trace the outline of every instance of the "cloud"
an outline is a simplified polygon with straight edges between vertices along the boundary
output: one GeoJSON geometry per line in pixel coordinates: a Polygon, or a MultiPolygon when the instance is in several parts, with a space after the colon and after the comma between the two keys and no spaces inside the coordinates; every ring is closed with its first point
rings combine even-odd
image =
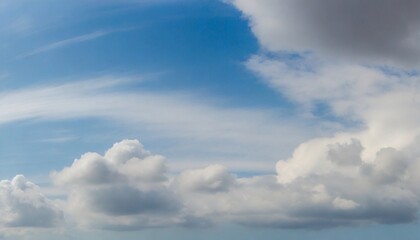
{"type": "Polygon", "coordinates": [[[325,61],[318,58],[307,56],[303,56],[297,59],[292,59],[268,56],[264,55],[255,55],[246,62],[246,66],[260,76],[269,86],[293,100],[303,104],[318,102],[325,102],[329,104],[353,100],[364,101],[369,97],[372,99],[377,96],[384,95],[390,93],[399,89],[401,91],[403,87],[407,88],[412,86],[418,89],[416,84],[419,80],[419,76],[415,75],[396,69],[393,75],[383,69],[356,64],[344,64],[325,61]]]}
{"type": "Polygon", "coordinates": [[[52,227],[60,225],[63,221],[63,213],[53,202],[41,194],[38,186],[29,181],[23,175],[18,175],[13,178],[13,181],[5,180],[0,181],[0,226],[3,228],[25,228],[29,227],[33,228],[42,227],[52,227]]]}
{"type": "Polygon", "coordinates": [[[83,42],[90,41],[109,34],[109,33],[101,31],[97,31],[91,33],[59,41],[52,43],[36,49],[24,54],[18,56],[17,58],[19,59],[26,58],[32,56],[49,51],[50,51],[67,46],[83,42]]]}
{"type": "MultiPolygon", "coordinates": [[[[351,131],[344,131],[335,133],[333,138],[316,139],[303,143],[294,151],[293,155],[289,160],[279,162],[277,166],[278,171],[282,171],[282,179],[292,179],[294,175],[299,176],[307,172],[328,171],[331,161],[337,163],[363,162],[372,163],[381,149],[390,148],[402,150],[415,145],[416,140],[420,134],[420,113],[412,110],[420,104],[418,96],[420,91],[419,85],[420,79],[418,75],[396,70],[392,74],[383,69],[354,64],[332,63],[309,58],[303,58],[299,60],[281,59],[275,57],[261,56],[255,56],[248,61],[247,66],[258,74],[272,87],[292,100],[299,103],[311,112],[320,104],[327,107],[330,115],[335,117],[340,121],[348,121],[356,123],[356,127],[351,131]],[[345,143],[345,145],[333,145],[354,138],[361,142],[345,143]],[[339,157],[336,151],[339,147],[341,152],[339,157]],[[352,154],[360,154],[360,159],[352,154]],[[330,162],[323,160],[330,158],[330,162]]],[[[413,154],[412,158],[419,158],[413,154]]]]}
{"type": "MultiPolygon", "coordinates": [[[[420,104],[418,96],[420,91],[419,85],[420,81],[419,76],[400,71],[390,74],[381,69],[352,64],[336,64],[325,62],[318,62],[305,59],[298,61],[292,61],[269,57],[258,56],[249,59],[248,66],[258,74],[270,85],[293,100],[300,103],[311,111],[320,103],[324,104],[329,110],[331,115],[344,120],[349,120],[357,123],[357,127],[350,132],[337,132],[333,138],[316,139],[303,143],[294,151],[293,155],[289,160],[278,162],[277,170],[283,172],[280,179],[293,179],[293,175],[300,176],[306,172],[328,171],[332,162],[343,165],[353,164],[360,161],[372,163],[381,149],[390,148],[401,150],[414,146],[420,133],[420,113],[412,110],[420,104]],[[361,142],[342,143],[353,138],[361,142]],[[323,161],[328,158],[332,161],[323,161]]],[[[413,155],[413,159],[419,156],[413,155]]]]}
{"type": "Polygon", "coordinates": [[[43,53],[76,44],[94,40],[112,34],[125,31],[130,31],[138,28],[120,28],[122,29],[118,29],[103,31],[96,31],[86,34],[77,36],[62,40],[57,41],[35,49],[30,51],[26,53],[21,54],[16,57],[16,59],[22,59],[26,58],[43,53]]]}
{"type": "Polygon", "coordinates": [[[330,147],[327,154],[327,158],[331,161],[339,165],[356,165],[360,163],[361,161],[361,153],[363,150],[363,148],[359,140],[353,139],[351,139],[350,143],[346,143],[342,144],[338,143],[334,145],[330,145],[330,147]]]}
{"type": "Polygon", "coordinates": [[[69,212],[76,218],[79,225],[92,227],[119,229],[139,229],[147,227],[158,227],[178,224],[182,222],[181,205],[166,184],[164,160],[162,156],[152,154],[144,148],[138,140],[123,140],[109,149],[104,156],[94,153],[85,153],[70,166],[65,168],[61,171],[51,173],[56,184],[67,188],[70,193],[68,198],[69,212]]]}
{"type": "Polygon", "coordinates": [[[418,161],[410,157],[406,151],[389,148],[380,149],[373,160],[369,162],[362,157],[363,146],[359,139],[343,137],[342,141],[336,138],[318,139],[300,146],[297,151],[304,149],[308,153],[303,160],[297,154],[287,161],[280,161],[277,166],[278,174],[239,178],[230,173],[225,166],[211,165],[203,168],[186,170],[174,176],[167,175],[165,171],[151,171],[155,176],[143,177],[146,169],[156,169],[153,164],[161,166],[163,157],[157,157],[145,149],[141,143],[136,140],[124,140],[115,144],[102,156],[96,153],[85,153],[70,166],[52,174],[55,183],[69,191],[66,213],[81,226],[117,230],[129,230],[153,227],[183,226],[188,227],[230,222],[253,227],[296,228],[316,229],[340,226],[354,226],[370,224],[393,224],[411,222],[417,219],[417,215],[420,205],[420,190],[415,184],[418,168],[418,161]],[[126,172],[126,167],[134,162],[144,162],[134,166],[131,172],[126,172]],[[312,149],[321,152],[314,155],[312,149]],[[335,159],[336,155],[344,159],[335,159]]]}
{"type": "Polygon", "coordinates": [[[180,190],[215,193],[218,192],[228,191],[235,184],[235,180],[234,176],[229,173],[226,167],[219,165],[211,165],[204,168],[200,169],[187,170],[183,172],[176,178],[175,183],[176,187],[180,190]]]}
{"type": "MultiPolygon", "coordinates": [[[[315,229],[342,226],[355,226],[381,223],[386,224],[404,223],[416,220],[419,204],[419,193],[407,187],[410,180],[392,182],[376,181],[372,175],[366,175],[360,171],[363,165],[359,165],[353,169],[344,169],[337,167],[325,172],[313,172],[309,174],[300,176],[286,183],[279,182],[274,176],[262,176],[251,178],[244,178],[236,179],[237,184],[228,191],[215,193],[197,192],[193,194],[186,194],[181,196],[185,205],[199,216],[209,218],[215,221],[230,221],[252,227],[297,228],[315,229]]],[[[381,172],[379,162],[371,166],[381,172]]],[[[285,171],[278,173],[280,177],[285,171]]],[[[399,171],[394,174],[399,177],[399,171]]]]}
{"type": "Polygon", "coordinates": [[[130,131],[138,132],[153,138],[167,141],[172,140],[171,148],[165,149],[165,154],[170,153],[172,158],[178,158],[177,164],[173,166],[174,171],[192,167],[200,167],[209,163],[224,163],[239,170],[266,171],[272,171],[272,165],[282,153],[286,156],[296,144],[315,132],[306,131],[308,123],[289,120],[289,116],[265,109],[228,107],[224,104],[217,104],[209,98],[208,102],[202,93],[197,101],[197,95],[192,93],[154,92],[148,92],[139,88],[136,92],[120,90],[122,86],[135,84],[133,78],[105,77],[97,78],[60,85],[40,86],[9,91],[2,91],[0,95],[0,125],[24,120],[49,121],[57,121],[69,119],[94,118],[104,119],[119,123],[130,127],[130,131]],[[253,164],[253,159],[265,159],[263,163],[253,164]],[[283,135],[293,136],[284,140],[283,135]],[[190,150],[194,148],[194,155],[190,150]]]}
{"type": "Polygon", "coordinates": [[[301,0],[264,0],[260,1],[232,0],[231,3],[241,11],[249,19],[252,30],[263,46],[271,51],[294,51],[303,52],[308,51],[313,52],[324,57],[328,56],[340,60],[348,60],[370,64],[382,64],[412,67],[418,66],[420,51],[417,43],[420,37],[420,18],[418,13],[420,9],[420,4],[417,0],[391,1],[385,1],[377,0],[373,1],[353,0],[349,1],[317,0],[308,2],[301,0]]]}
{"type": "MultiPolygon", "coordinates": [[[[244,220],[239,217],[237,221],[250,225],[299,228],[318,228],[345,225],[361,225],[375,223],[401,223],[414,221],[418,216],[419,198],[418,179],[414,172],[418,168],[420,157],[419,147],[420,127],[420,112],[415,110],[419,105],[420,79],[418,74],[401,69],[416,68],[420,49],[413,43],[418,40],[419,24],[418,11],[420,4],[414,1],[393,2],[389,1],[340,1],[318,0],[309,2],[299,1],[252,1],[233,0],[233,4],[249,19],[252,30],[265,50],[246,61],[246,66],[260,77],[269,86],[301,106],[311,116],[344,123],[348,128],[339,129],[333,134],[303,142],[295,149],[290,157],[278,161],[276,165],[277,174],[270,185],[259,184],[259,190],[272,186],[276,191],[255,193],[251,198],[270,196],[272,202],[262,204],[263,200],[255,200],[259,204],[247,205],[244,209],[253,213],[244,220]],[[262,210],[254,206],[261,205],[270,206],[274,207],[262,210]],[[320,117],[319,108],[328,113],[320,117]]],[[[243,191],[237,196],[248,196],[243,191]]],[[[238,217],[243,214],[239,208],[238,217]]]]}
{"type": "MultiPolygon", "coordinates": [[[[315,229],[340,226],[356,226],[374,224],[395,224],[412,222],[417,220],[420,202],[419,173],[420,167],[420,112],[415,110],[419,105],[420,79],[418,75],[392,67],[415,64],[418,50],[410,41],[417,38],[416,29],[405,32],[407,26],[417,21],[417,15],[406,14],[407,20],[396,16],[394,23],[402,34],[394,34],[393,29],[383,29],[382,22],[371,18],[372,9],[395,16],[393,3],[379,4],[356,1],[345,2],[315,1],[303,6],[303,1],[236,1],[232,2],[249,17],[253,31],[269,53],[256,55],[247,61],[246,66],[257,74],[271,87],[317,117],[316,108],[323,105],[333,119],[355,124],[307,141],[302,141],[289,157],[282,157],[281,144],[297,135],[314,131],[310,128],[300,129],[289,121],[278,121],[272,112],[221,107],[196,100],[196,96],[139,92],[135,93],[112,91],[106,81],[94,81],[5,92],[0,97],[0,117],[2,123],[30,119],[62,119],[88,117],[101,117],[141,126],[157,135],[163,132],[166,137],[173,136],[187,144],[190,156],[198,149],[208,149],[219,144],[230,150],[221,153],[243,152],[240,161],[251,155],[253,160],[263,160],[267,153],[278,155],[280,159],[275,166],[276,174],[240,178],[229,172],[226,167],[216,164],[201,168],[188,169],[172,176],[166,173],[164,157],[148,152],[138,140],[127,140],[114,144],[105,154],[85,153],[70,166],[52,174],[55,184],[69,191],[65,211],[79,226],[118,230],[130,230],[150,227],[206,225],[213,223],[231,222],[256,227],[295,228],[315,229]],[[363,26],[355,21],[366,20],[363,26]],[[362,18],[354,18],[356,11],[362,18]]],[[[405,4],[413,4],[407,13],[417,8],[417,3],[406,1],[405,4]]]]}

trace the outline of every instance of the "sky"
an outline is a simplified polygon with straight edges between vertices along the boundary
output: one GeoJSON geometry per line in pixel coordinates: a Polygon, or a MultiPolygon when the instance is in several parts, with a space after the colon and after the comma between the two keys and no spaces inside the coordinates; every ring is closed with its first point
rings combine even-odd
{"type": "Polygon", "coordinates": [[[340,239],[415,239],[419,236],[420,184],[420,73],[420,3],[415,0],[346,0],[304,0],[131,0],[41,1],[2,0],[0,7],[0,239],[221,239],[340,239]]]}

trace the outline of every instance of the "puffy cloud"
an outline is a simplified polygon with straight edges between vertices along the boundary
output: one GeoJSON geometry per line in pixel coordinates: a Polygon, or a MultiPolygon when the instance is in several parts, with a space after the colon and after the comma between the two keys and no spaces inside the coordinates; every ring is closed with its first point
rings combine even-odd
{"type": "Polygon", "coordinates": [[[265,225],[295,227],[324,227],[340,225],[357,225],[369,223],[400,223],[414,221],[417,217],[419,199],[418,178],[414,172],[418,167],[420,153],[414,149],[419,149],[418,140],[420,133],[420,112],[414,110],[419,106],[420,80],[418,75],[394,69],[384,69],[353,64],[334,63],[304,56],[298,59],[283,59],[279,57],[255,56],[248,61],[247,66],[261,76],[263,80],[282,94],[299,103],[317,118],[316,108],[320,103],[327,109],[329,116],[343,122],[344,131],[335,133],[332,137],[316,138],[300,144],[294,151],[290,158],[279,161],[276,166],[278,183],[289,187],[291,193],[304,193],[302,197],[314,200],[294,208],[286,204],[288,219],[280,218],[265,222],[265,225]],[[306,186],[303,190],[298,185],[306,186]],[[350,122],[351,126],[346,129],[350,122]]]}
{"type": "Polygon", "coordinates": [[[289,159],[279,161],[276,166],[278,182],[287,187],[293,193],[303,193],[302,197],[314,200],[296,208],[286,205],[290,212],[286,212],[289,220],[270,221],[275,226],[304,227],[322,227],[340,225],[356,225],[368,223],[393,223],[410,222],[417,218],[419,203],[419,189],[414,186],[418,179],[411,169],[418,169],[419,152],[412,149],[419,149],[418,140],[420,133],[420,112],[415,110],[419,104],[420,80],[418,75],[398,70],[383,69],[354,64],[333,63],[307,57],[296,59],[282,59],[278,57],[256,56],[248,61],[247,66],[257,73],[273,88],[312,111],[321,103],[325,105],[331,116],[345,122],[350,120],[354,124],[346,131],[338,132],[331,137],[316,138],[298,145],[289,159]]]}
{"type": "Polygon", "coordinates": [[[369,1],[357,0],[346,1],[324,0],[317,0],[308,2],[303,0],[263,0],[259,1],[237,0],[230,0],[249,19],[252,30],[263,46],[272,51],[296,51],[301,52],[312,51],[323,56],[328,56],[340,59],[349,59],[364,63],[386,64],[404,66],[418,66],[420,53],[420,49],[417,43],[420,39],[420,17],[418,13],[420,9],[420,3],[415,0],[391,1],[373,0],[369,1]]]}
{"type": "MultiPolygon", "coordinates": [[[[410,222],[416,220],[419,207],[419,193],[408,187],[409,180],[389,182],[378,182],[373,175],[366,175],[361,169],[364,163],[359,163],[357,167],[353,166],[331,164],[329,160],[324,157],[323,161],[330,163],[331,167],[329,171],[312,171],[304,175],[300,175],[294,179],[284,183],[279,182],[275,176],[262,176],[250,178],[242,178],[236,179],[236,184],[228,190],[215,193],[201,192],[199,194],[183,193],[179,196],[188,210],[193,211],[195,215],[215,221],[229,221],[255,227],[306,228],[322,228],[340,226],[351,226],[378,223],[384,223],[388,224],[410,222]],[[352,168],[347,170],[341,168],[352,168]]],[[[373,168],[381,169],[381,163],[372,164],[373,168]]],[[[328,151],[328,144],[324,150],[328,151]]]]}
{"type": "MultiPolygon", "coordinates": [[[[420,103],[420,79],[419,75],[409,73],[395,69],[392,73],[385,69],[376,68],[353,64],[347,64],[331,63],[308,58],[297,60],[283,59],[264,56],[253,56],[246,65],[277,91],[300,104],[310,116],[320,118],[325,121],[332,121],[340,124],[344,128],[349,128],[347,133],[335,133],[339,139],[342,134],[351,139],[351,135],[360,140],[363,146],[362,157],[373,159],[378,151],[382,148],[390,147],[401,149],[410,145],[420,135],[420,111],[413,111],[420,103]],[[326,113],[326,117],[316,112],[320,108],[326,113]]],[[[300,151],[295,151],[296,155],[300,151]]]]}
{"type": "Polygon", "coordinates": [[[53,202],[40,193],[39,187],[26,179],[23,175],[17,175],[11,181],[5,180],[0,181],[0,226],[4,228],[44,227],[51,227],[59,225],[63,220],[63,214],[53,202]]]}
{"type": "Polygon", "coordinates": [[[340,226],[349,226],[378,223],[394,224],[415,221],[420,205],[420,190],[414,187],[417,180],[414,168],[418,169],[417,162],[411,158],[411,151],[388,148],[380,148],[372,159],[366,159],[362,154],[365,147],[362,140],[350,135],[330,138],[315,139],[298,147],[292,157],[286,161],[280,161],[277,166],[278,174],[239,178],[230,173],[223,165],[212,165],[198,169],[185,170],[172,178],[165,176],[165,172],[153,171],[157,176],[145,178],[142,164],[135,164],[129,173],[124,166],[132,161],[141,162],[147,159],[162,164],[156,156],[145,150],[137,140],[124,140],[111,147],[104,156],[92,153],[85,154],[71,166],[53,174],[55,181],[69,189],[67,213],[83,226],[119,230],[129,230],[150,227],[177,226],[194,227],[227,221],[257,227],[304,228],[322,228],[340,226]],[[89,164],[98,165],[95,161],[101,162],[108,169],[90,167],[89,164]],[[110,178],[103,177],[102,172],[113,172],[110,178]],[[96,176],[91,178],[85,175],[96,176]]]}
{"type": "Polygon", "coordinates": [[[184,223],[185,219],[180,214],[182,206],[169,188],[166,180],[164,158],[158,155],[154,155],[144,149],[143,145],[137,140],[124,140],[113,145],[103,156],[96,153],[87,153],[76,159],[72,165],[59,172],[53,172],[52,177],[57,185],[66,187],[69,191],[68,202],[68,211],[77,221],[81,226],[91,226],[99,228],[120,229],[138,229],[146,227],[157,227],[184,223]]]}
{"type": "Polygon", "coordinates": [[[104,158],[100,155],[96,153],[87,153],[82,155],[80,159],[75,160],[71,166],[66,168],[62,170],[60,174],[53,174],[56,181],[62,184],[83,185],[91,185],[111,183],[115,181],[118,178],[122,178],[122,176],[114,169],[106,163],[104,158]]]}
{"type": "Polygon", "coordinates": [[[147,183],[160,182],[166,179],[165,174],[166,169],[163,156],[157,155],[153,155],[144,149],[143,145],[137,140],[123,140],[112,147],[102,157],[100,154],[91,152],[83,154],[80,159],[76,159],[70,167],[66,167],[60,172],[54,172],[52,175],[56,183],[63,185],[91,185],[95,186],[105,184],[112,184],[118,182],[143,182],[147,183]]]}
{"type": "MultiPolygon", "coordinates": [[[[419,75],[390,67],[379,67],[365,66],[363,61],[357,62],[339,61],[356,55],[345,53],[354,46],[335,48],[333,44],[330,52],[326,52],[319,47],[304,42],[318,35],[310,33],[307,38],[296,42],[300,47],[305,46],[320,56],[300,54],[297,58],[290,55],[261,55],[252,57],[247,63],[248,67],[255,72],[274,89],[291,99],[299,103],[317,118],[316,108],[320,105],[327,110],[326,121],[341,121],[344,129],[329,137],[313,139],[300,144],[294,151],[290,158],[279,161],[276,165],[278,183],[287,189],[284,195],[297,195],[299,200],[291,199],[278,205],[288,209],[279,217],[264,221],[263,225],[285,227],[324,227],[342,225],[356,225],[370,223],[397,223],[410,222],[416,219],[419,206],[419,197],[418,178],[414,172],[419,167],[420,152],[414,149],[419,149],[420,124],[420,112],[416,110],[420,102],[418,97],[420,80],[419,75]],[[338,61],[325,60],[330,53],[338,61]]],[[[401,60],[396,54],[396,58],[376,58],[374,62],[382,65],[401,60]]],[[[282,45],[277,48],[263,42],[264,46],[273,51],[284,50],[297,50],[282,45]]],[[[273,30],[270,36],[274,39],[276,35],[282,33],[282,29],[273,30]]],[[[283,41],[292,41],[293,36],[284,37],[283,41]]],[[[334,5],[358,3],[356,0],[348,3],[334,3],[334,5]]],[[[286,24],[277,20],[273,20],[272,24],[286,24]]],[[[374,55],[366,55],[366,59],[372,60],[374,55]]],[[[269,23],[258,22],[266,27],[270,27],[269,23]]],[[[254,3],[263,8],[264,2],[254,3]]],[[[279,1],[277,7],[287,1],[279,1]]],[[[300,3],[296,0],[292,5],[300,3]]]]}
{"type": "Polygon", "coordinates": [[[130,159],[137,158],[144,158],[150,156],[151,154],[149,151],[145,150],[143,145],[137,140],[124,140],[122,141],[114,144],[105,154],[105,158],[111,161],[116,163],[123,164],[130,160],[130,159]]]}

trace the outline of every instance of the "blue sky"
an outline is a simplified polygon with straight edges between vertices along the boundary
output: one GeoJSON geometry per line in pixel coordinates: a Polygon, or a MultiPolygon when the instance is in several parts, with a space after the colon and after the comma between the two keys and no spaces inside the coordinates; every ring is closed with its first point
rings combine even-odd
{"type": "Polygon", "coordinates": [[[155,239],[213,239],[220,238],[243,239],[414,239],[418,234],[417,218],[420,204],[419,171],[420,112],[416,110],[420,100],[419,56],[420,4],[410,0],[395,5],[373,0],[368,2],[353,0],[343,3],[326,0],[313,1],[309,5],[302,0],[231,0],[225,1],[209,0],[39,1],[35,2],[6,0],[0,3],[0,209],[0,239],[44,239],[47,235],[59,239],[137,239],[141,237],[155,239]]]}

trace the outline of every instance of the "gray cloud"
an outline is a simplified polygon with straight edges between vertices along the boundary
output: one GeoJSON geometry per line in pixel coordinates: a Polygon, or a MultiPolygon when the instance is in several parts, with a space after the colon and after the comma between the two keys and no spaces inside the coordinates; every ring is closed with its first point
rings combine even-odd
{"type": "Polygon", "coordinates": [[[420,3],[415,0],[404,0],[400,1],[386,0],[373,0],[369,1],[357,0],[344,1],[324,0],[305,1],[301,0],[264,0],[260,1],[232,0],[231,2],[248,17],[253,31],[263,46],[272,51],[312,51],[318,54],[343,59],[349,59],[364,63],[385,64],[403,66],[417,67],[420,59],[420,48],[417,43],[420,39],[420,3]]]}
{"type": "Polygon", "coordinates": [[[357,139],[352,139],[350,143],[349,143],[330,145],[328,153],[328,159],[337,164],[342,165],[352,165],[356,164],[356,165],[361,163],[361,154],[363,150],[363,148],[360,142],[361,141],[355,140],[357,139]]]}
{"type": "Polygon", "coordinates": [[[180,206],[176,199],[167,191],[159,191],[158,189],[149,191],[143,191],[133,187],[122,185],[124,186],[110,186],[91,189],[83,193],[83,197],[87,200],[88,205],[92,206],[94,210],[108,215],[115,216],[132,215],[148,213],[165,213],[178,211],[180,206]]]}

